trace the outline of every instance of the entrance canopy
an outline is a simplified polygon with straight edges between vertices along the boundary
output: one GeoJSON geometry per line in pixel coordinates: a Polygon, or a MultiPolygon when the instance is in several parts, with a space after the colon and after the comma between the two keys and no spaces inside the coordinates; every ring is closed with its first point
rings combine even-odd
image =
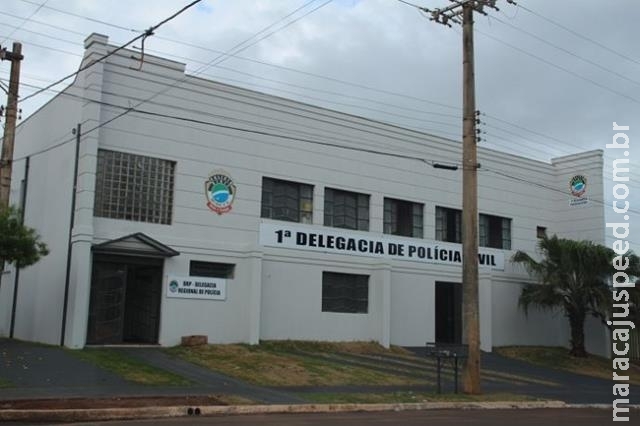
{"type": "Polygon", "coordinates": [[[180,254],[177,251],[142,233],[136,233],[116,239],[107,241],[93,246],[92,249],[93,253],[120,255],[148,257],[161,258],[173,257],[180,254]]]}

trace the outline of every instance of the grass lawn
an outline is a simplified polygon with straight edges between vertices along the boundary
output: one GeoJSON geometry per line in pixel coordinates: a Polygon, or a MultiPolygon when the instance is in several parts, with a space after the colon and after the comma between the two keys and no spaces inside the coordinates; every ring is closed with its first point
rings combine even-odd
{"type": "Polygon", "coordinates": [[[498,402],[506,401],[510,402],[533,401],[537,400],[536,398],[524,395],[502,393],[498,394],[475,395],[455,394],[445,394],[425,393],[406,391],[401,392],[383,393],[310,393],[298,394],[298,396],[312,403],[325,403],[329,404],[350,403],[410,403],[433,402],[498,402]]]}
{"type": "Polygon", "coordinates": [[[2,388],[6,388],[13,387],[13,384],[7,380],[2,378],[0,378],[0,389],[2,388]]]}
{"type": "Polygon", "coordinates": [[[114,350],[103,348],[86,348],[81,350],[67,350],[69,354],[91,363],[99,367],[112,372],[129,381],[140,384],[155,386],[184,386],[192,384],[189,380],[175,374],[148,365],[143,362],[114,350]]]}
{"type": "Polygon", "coordinates": [[[388,354],[409,353],[399,348],[386,349],[375,343],[362,342],[346,343],[337,343],[286,341],[271,342],[267,341],[255,346],[242,344],[224,345],[212,345],[193,347],[176,347],[168,349],[169,353],[199,365],[258,385],[277,386],[394,385],[430,384],[424,376],[414,375],[399,375],[380,371],[364,366],[347,365],[337,360],[321,356],[328,353],[379,354],[388,354]]]}
{"type": "MultiPolygon", "coordinates": [[[[510,347],[504,347],[494,348],[494,351],[503,356],[529,362],[533,364],[550,368],[568,371],[574,373],[610,380],[612,379],[613,363],[609,359],[595,355],[590,355],[585,358],[577,358],[570,355],[568,349],[556,347],[520,346],[514,346],[510,347]]],[[[640,366],[631,364],[629,371],[630,382],[640,386],[640,366]]]]}

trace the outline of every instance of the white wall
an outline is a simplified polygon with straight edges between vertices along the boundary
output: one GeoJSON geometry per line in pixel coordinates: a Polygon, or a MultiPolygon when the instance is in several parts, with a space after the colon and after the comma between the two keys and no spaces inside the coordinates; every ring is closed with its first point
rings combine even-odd
{"type": "Polygon", "coordinates": [[[298,340],[371,341],[382,341],[382,317],[383,313],[382,286],[375,265],[368,266],[341,266],[331,263],[319,261],[306,262],[290,258],[283,262],[267,256],[263,262],[262,297],[261,339],[271,340],[294,339],[298,340]],[[361,314],[322,312],[322,271],[369,275],[369,299],[368,312],[361,314]]]}
{"type": "MultiPolygon", "coordinates": [[[[25,213],[25,225],[35,228],[51,252],[34,266],[23,269],[20,273],[15,316],[15,338],[58,345],[60,336],[66,267],[70,206],[73,181],[75,138],[70,131],[76,127],[78,104],[62,96],[55,98],[18,126],[14,155],[15,161],[12,176],[12,204],[19,205],[21,187],[26,163],[23,157],[30,156],[30,163],[25,213]],[[62,145],[47,152],[37,153],[58,144],[62,145]]],[[[4,274],[0,291],[0,335],[9,335],[11,309],[14,285],[14,274],[4,274]]]]}
{"type": "Polygon", "coordinates": [[[518,305],[518,300],[524,285],[512,282],[494,280],[492,291],[492,332],[493,346],[525,345],[568,346],[569,338],[568,323],[561,312],[542,311],[531,306],[527,316],[518,305]]]}

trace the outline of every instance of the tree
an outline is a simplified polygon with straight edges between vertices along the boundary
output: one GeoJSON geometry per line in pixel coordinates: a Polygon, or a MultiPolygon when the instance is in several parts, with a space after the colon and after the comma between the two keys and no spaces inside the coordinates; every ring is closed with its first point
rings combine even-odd
{"type": "Polygon", "coordinates": [[[25,267],[34,264],[42,257],[47,255],[49,251],[45,243],[41,241],[39,236],[34,229],[27,227],[23,225],[20,211],[12,207],[7,208],[0,208],[0,270],[3,268],[4,262],[13,263],[18,267],[25,267]]]}
{"type": "MultiPolygon", "coordinates": [[[[610,248],[587,241],[577,241],[552,237],[543,237],[538,244],[543,259],[537,261],[523,251],[517,251],[511,260],[522,265],[537,279],[538,283],[525,285],[519,299],[519,304],[527,314],[530,305],[552,310],[560,309],[568,319],[571,333],[570,354],[577,357],[585,357],[584,323],[588,314],[604,320],[612,308],[612,289],[610,285],[611,277],[616,271],[612,263],[616,253],[610,248]]],[[[629,251],[624,256],[630,259],[627,271],[628,275],[638,275],[639,258],[629,251]]]]}

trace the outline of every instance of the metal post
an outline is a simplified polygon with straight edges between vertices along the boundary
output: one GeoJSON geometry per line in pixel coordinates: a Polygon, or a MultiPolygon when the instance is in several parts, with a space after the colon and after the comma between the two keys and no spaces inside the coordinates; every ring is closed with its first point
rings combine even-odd
{"type": "Polygon", "coordinates": [[[440,355],[438,355],[436,356],[437,362],[437,393],[440,394],[441,392],[441,362],[440,355]]]}

